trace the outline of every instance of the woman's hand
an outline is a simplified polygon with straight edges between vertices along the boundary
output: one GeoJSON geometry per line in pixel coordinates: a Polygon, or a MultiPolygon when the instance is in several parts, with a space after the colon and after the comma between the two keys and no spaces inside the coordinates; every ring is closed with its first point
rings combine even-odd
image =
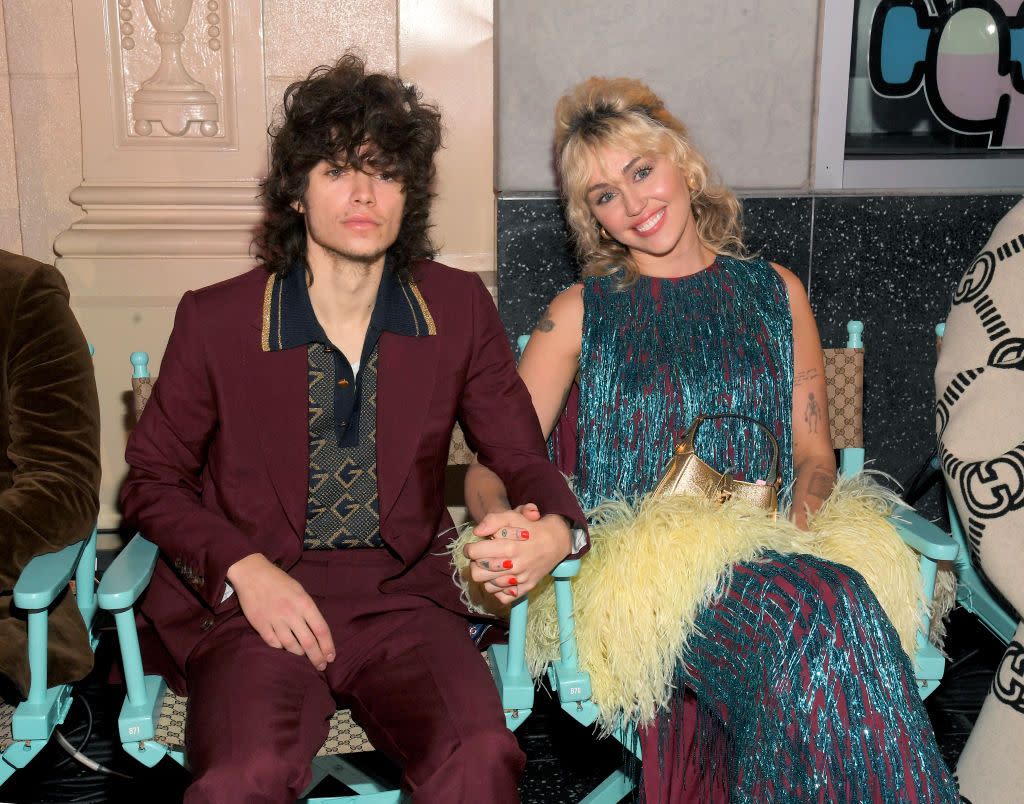
{"type": "Polygon", "coordinates": [[[567,521],[560,515],[541,516],[536,505],[527,504],[508,511],[489,514],[475,527],[474,533],[485,540],[464,547],[465,555],[472,561],[470,571],[472,580],[480,584],[483,590],[506,606],[526,594],[561,561],[571,552],[571,532],[567,521]]]}

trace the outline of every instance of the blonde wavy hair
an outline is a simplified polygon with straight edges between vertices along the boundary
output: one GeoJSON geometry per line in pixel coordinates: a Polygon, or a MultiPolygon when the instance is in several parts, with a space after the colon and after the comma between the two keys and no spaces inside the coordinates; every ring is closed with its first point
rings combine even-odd
{"type": "Polygon", "coordinates": [[[628,249],[613,239],[602,237],[601,228],[587,204],[586,190],[590,183],[589,156],[604,146],[617,147],[646,156],[665,155],[682,172],[690,188],[692,209],[698,236],[703,245],[717,253],[742,259],[748,256],[742,240],[741,205],[733,192],[718,181],[704,157],[695,147],[684,124],[668,112],[662,100],[646,85],[636,79],[592,77],[568,91],[557,103],[555,111],[555,157],[566,214],[584,276],[605,276],[624,270],[623,285],[632,284],[640,273],[628,249]]]}

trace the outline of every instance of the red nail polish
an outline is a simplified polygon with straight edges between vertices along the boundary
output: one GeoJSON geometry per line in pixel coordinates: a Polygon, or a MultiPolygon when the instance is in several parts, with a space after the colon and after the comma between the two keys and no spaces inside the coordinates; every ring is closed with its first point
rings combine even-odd
{"type": "Polygon", "coordinates": [[[520,534],[521,539],[526,540],[530,539],[530,535],[528,530],[522,530],[521,529],[520,534]]]}
{"type": "Polygon", "coordinates": [[[509,585],[513,586],[517,584],[518,580],[513,576],[509,576],[508,581],[509,585]]]}
{"type": "Polygon", "coordinates": [[[517,596],[518,592],[516,588],[511,588],[506,591],[512,596],[517,596]]]}
{"type": "Polygon", "coordinates": [[[502,562],[502,567],[505,569],[511,569],[513,565],[513,561],[507,559],[502,562]]]}

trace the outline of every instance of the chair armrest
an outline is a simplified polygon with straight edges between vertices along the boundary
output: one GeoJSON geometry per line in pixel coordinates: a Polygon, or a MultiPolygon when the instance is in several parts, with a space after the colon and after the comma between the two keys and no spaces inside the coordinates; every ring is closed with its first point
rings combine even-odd
{"type": "Polygon", "coordinates": [[[123,610],[133,606],[151,579],[159,552],[157,546],[137,534],[120,553],[103,575],[98,592],[98,601],[101,608],[113,611],[123,610]]]}
{"type": "Polygon", "coordinates": [[[894,511],[891,520],[905,543],[920,554],[935,561],[946,560],[951,561],[956,558],[959,548],[951,536],[933,523],[929,522],[912,509],[904,507],[894,511]]]}
{"type": "Polygon", "coordinates": [[[574,577],[579,573],[581,559],[566,559],[561,562],[552,569],[551,574],[555,579],[566,579],[574,577]]]}
{"type": "Polygon", "coordinates": [[[83,540],[55,552],[34,557],[21,572],[14,588],[14,605],[26,611],[47,609],[68,584],[75,571],[82,552],[87,542],[83,540]]]}

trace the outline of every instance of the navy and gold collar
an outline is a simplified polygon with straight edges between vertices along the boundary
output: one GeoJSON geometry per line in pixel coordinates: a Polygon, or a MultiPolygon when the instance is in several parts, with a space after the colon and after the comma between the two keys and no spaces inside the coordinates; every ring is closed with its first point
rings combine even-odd
{"type": "MultiPolygon", "coordinates": [[[[327,338],[313,311],[309,296],[304,265],[297,265],[283,274],[273,274],[268,277],[264,297],[261,339],[263,351],[276,351],[314,343],[328,344],[327,338]]],[[[435,322],[418,287],[413,280],[401,280],[392,268],[389,258],[385,264],[369,326],[379,332],[389,332],[399,335],[417,337],[436,335],[435,322]]]]}

